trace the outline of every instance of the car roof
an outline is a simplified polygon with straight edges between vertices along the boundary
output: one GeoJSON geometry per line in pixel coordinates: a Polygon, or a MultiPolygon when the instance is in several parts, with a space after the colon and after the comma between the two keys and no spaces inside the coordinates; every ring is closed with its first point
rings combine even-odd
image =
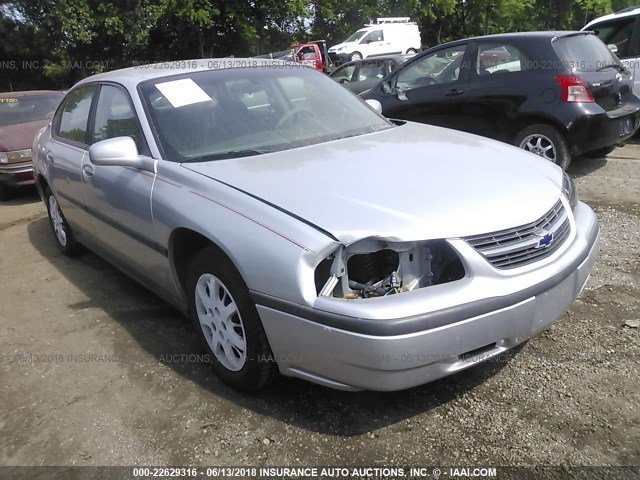
{"type": "Polygon", "coordinates": [[[121,84],[133,91],[139,83],[149,80],[194,72],[229,69],[282,67],[293,68],[310,68],[295,63],[279,60],[255,58],[214,58],[210,59],[201,59],[169,61],[152,64],[136,66],[93,75],[82,80],[76,84],[77,86],[88,83],[97,82],[113,82],[121,84]]]}
{"type": "Polygon", "coordinates": [[[45,95],[49,95],[54,94],[63,95],[63,92],[59,91],[51,90],[36,90],[32,91],[26,91],[6,92],[0,93],[0,98],[18,98],[23,97],[45,95]]]}
{"type": "Polygon", "coordinates": [[[364,59],[355,60],[341,64],[340,63],[339,68],[346,66],[360,64],[358,63],[363,63],[368,61],[383,60],[395,60],[403,63],[407,61],[407,57],[403,55],[399,54],[395,54],[391,55],[378,55],[370,56],[364,59]]]}
{"type": "Polygon", "coordinates": [[[587,30],[594,24],[610,20],[634,16],[640,14],[640,6],[635,6],[626,8],[614,13],[599,17],[591,21],[581,29],[583,30],[587,30]]]}
{"type": "Polygon", "coordinates": [[[509,39],[514,40],[528,40],[536,38],[545,38],[550,40],[557,38],[582,34],[586,34],[586,32],[580,31],[555,31],[550,31],[518,32],[495,34],[465,38],[437,45],[431,48],[462,43],[470,41],[480,41],[485,42],[495,40],[509,39]]]}

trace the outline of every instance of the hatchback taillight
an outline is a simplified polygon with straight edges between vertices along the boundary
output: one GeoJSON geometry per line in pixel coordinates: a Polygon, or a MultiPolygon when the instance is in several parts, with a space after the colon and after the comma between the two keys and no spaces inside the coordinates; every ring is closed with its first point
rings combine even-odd
{"type": "Polygon", "coordinates": [[[564,75],[560,75],[555,78],[557,83],[560,85],[562,90],[561,97],[561,102],[575,102],[592,103],[595,101],[590,89],[589,84],[584,80],[578,76],[564,75]]]}

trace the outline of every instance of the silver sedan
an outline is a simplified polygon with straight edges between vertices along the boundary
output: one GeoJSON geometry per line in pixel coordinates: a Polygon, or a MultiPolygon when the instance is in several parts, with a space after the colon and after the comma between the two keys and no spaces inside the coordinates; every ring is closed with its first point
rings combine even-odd
{"type": "Polygon", "coordinates": [[[386,119],[328,77],[307,68],[269,60],[220,59],[126,69],[89,77],[70,89],[49,126],[36,137],[33,160],[36,183],[48,209],[55,240],[64,254],[74,254],[81,242],[188,315],[218,377],[236,388],[250,390],[265,386],[278,372],[342,390],[397,390],[419,385],[470,367],[522,343],[554,322],[572,303],[586,283],[598,252],[599,223],[591,208],[577,200],[573,183],[554,163],[502,143],[446,129],[386,119]]]}

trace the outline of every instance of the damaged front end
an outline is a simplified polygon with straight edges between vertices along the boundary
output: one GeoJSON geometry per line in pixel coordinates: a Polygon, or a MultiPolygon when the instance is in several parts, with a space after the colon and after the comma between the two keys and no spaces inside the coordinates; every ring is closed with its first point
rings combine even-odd
{"type": "Polygon", "coordinates": [[[331,255],[321,261],[315,269],[315,285],[318,296],[339,298],[353,300],[394,295],[462,279],[465,275],[465,269],[457,253],[446,240],[436,240],[412,242],[396,242],[373,238],[368,238],[354,243],[348,246],[341,246],[331,255]]]}

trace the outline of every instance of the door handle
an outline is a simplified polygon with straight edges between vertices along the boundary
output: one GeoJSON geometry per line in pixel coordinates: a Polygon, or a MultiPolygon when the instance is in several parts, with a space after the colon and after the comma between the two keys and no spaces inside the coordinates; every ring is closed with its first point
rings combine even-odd
{"type": "Polygon", "coordinates": [[[452,89],[445,95],[448,96],[454,96],[459,95],[463,93],[464,93],[464,91],[460,89],[452,89]]]}
{"type": "Polygon", "coordinates": [[[88,179],[91,179],[94,175],[94,170],[93,166],[89,164],[85,164],[83,167],[83,176],[88,179]]]}
{"type": "Polygon", "coordinates": [[[46,161],[51,164],[52,163],[54,163],[54,159],[53,155],[49,150],[46,154],[46,161]]]}

